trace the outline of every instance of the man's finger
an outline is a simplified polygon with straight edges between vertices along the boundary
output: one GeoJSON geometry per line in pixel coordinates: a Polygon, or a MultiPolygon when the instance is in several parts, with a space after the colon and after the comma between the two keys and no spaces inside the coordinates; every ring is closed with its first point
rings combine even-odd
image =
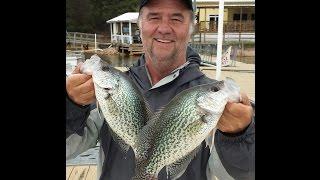
{"type": "Polygon", "coordinates": [[[224,115],[228,116],[228,115],[232,116],[236,118],[246,119],[250,119],[250,118],[252,115],[253,110],[251,106],[245,105],[241,103],[228,103],[225,108],[225,112],[226,111],[224,115]]]}
{"type": "Polygon", "coordinates": [[[86,105],[91,103],[95,101],[95,91],[93,90],[88,92],[84,94],[83,93],[80,97],[82,106],[83,105],[86,105]]]}
{"type": "Polygon", "coordinates": [[[92,76],[84,74],[72,74],[72,75],[68,77],[72,83],[74,87],[77,86],[78,86],[86,82],[92,78],[92,76]]]}
{"type": "Polygon", "coordinates": [[[232,114],[236,113],[237,114],[245,109],[249,108],[248,107],[248,106],[241,103],[232,103],[230,102],[226,104],[225,109],[227,111],[232,114]]]}
{"type": "Polygon", "coordinates": [[[240,93],[241,96],[240,101],[241,103],[246,105],[250,105],[250,102],[248,97],[247,94],[243,93],[240,93]]]}
{"type": "Polygon", "coordinates": [[[80,70],[81,67],[83,63],[81,62],[78,64],[77,64],[76,68],[74,70],[71,74],[77,74],[81,73],[80,70]]]}
{"type": "Polygon", "coordinates": [[[78,90],[83,94],[86,93],[90,91],[94,91],[94,87],[93,80],[92,78],[90,79],[81,85],[81,87],[76,87],[81,89],[78,90]]]}

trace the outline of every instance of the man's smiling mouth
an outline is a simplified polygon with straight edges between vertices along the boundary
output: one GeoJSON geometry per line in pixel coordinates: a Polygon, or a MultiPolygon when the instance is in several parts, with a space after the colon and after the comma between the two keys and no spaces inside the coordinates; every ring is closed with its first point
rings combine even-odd
{"type": "Polygon", "coordinates": [[[172,40],[167,40],[163,39],[153,38],[158,42],[165,43],[170,43],[175,41],[172,40]]]}

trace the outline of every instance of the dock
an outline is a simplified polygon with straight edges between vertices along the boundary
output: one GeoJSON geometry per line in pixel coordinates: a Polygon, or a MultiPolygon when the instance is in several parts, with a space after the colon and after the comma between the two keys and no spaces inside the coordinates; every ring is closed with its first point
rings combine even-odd
{"type": "Polygon", "coordinates": [[[66,166],[66,180],[97,180],[97,166],[95,165],[74,165],[70,166],[66,166]]]}
{"type": "Polygon", "coordinates": [[[126,53],[130,55],[140,55],[144,53],[143,50],[143,45],[138,43],[131,44],[127,44],[123,43],[125,44],[119,44],[119,52],[124,53],[126,53]]]}
{"type": "Polygon", "coordinates": [[[128,54],[131,55],[140,55],[144,53],[143,50],[143,45],[141,44],[130,44],[129,49],[128,49],[130,53],[128,54]]]}

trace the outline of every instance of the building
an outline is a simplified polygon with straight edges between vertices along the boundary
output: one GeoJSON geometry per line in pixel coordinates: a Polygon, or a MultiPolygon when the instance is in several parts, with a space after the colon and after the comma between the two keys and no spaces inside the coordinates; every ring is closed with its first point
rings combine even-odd
{"type": "Polygon", "coordinates": [[[111,42],[114,43],[131,44],[135,42],[133,41],[140,37],[139,36],[137,22],[138,17],[139,13],[137,12],[130,12],[123,14],[107,21],[107,23],[110,23],[111,35],[111,42]]]}
{"type": "MultiPolygon", "coordinates": [[[[223,27],[225,33],[232,32],[241,32],[254,33],[255,28],[255,0],[224,0],[224,29],[223,27]]],[[[196,0],[196,13],[197,21],[196,32],[217,32],[218,27],[219,7],[219,0],[196,0]]]]}

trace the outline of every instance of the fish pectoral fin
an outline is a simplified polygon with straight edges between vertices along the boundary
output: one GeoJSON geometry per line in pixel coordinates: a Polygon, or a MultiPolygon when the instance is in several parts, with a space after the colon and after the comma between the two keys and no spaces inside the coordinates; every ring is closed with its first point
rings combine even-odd
{"type": "Polygon", "coordinates": [[[182,176],[182,175],[186,170],[191,161],[192,161],[198,152],[201,148],[201,145],[195,149],[189,153],[189,154],[173,163],[167,166],[166,165],[167,174],[171,177],[169,178],[173,180],[177,179],[182,176]]]}
{"type": "Polygon", "coordinates": [[[208,123],[208,121],[205,115],[204,115],[201,117],[201,121],[205,123],[208,123]]]}
{"type": "Polygon", "coordinates": [[[111,94],[109,93],[108,92],[104,98],[106,101],[109,97],[110,99],[111,94]]]}
{"type": "Polygon", "coordinates": [[[205,139],[206,145],[207,146],[209,147],[210,153],[211,153],[214,146],[214,139],[217,128],[216,127],[211,131],[210,132],[208,135],[205,139]]]}

